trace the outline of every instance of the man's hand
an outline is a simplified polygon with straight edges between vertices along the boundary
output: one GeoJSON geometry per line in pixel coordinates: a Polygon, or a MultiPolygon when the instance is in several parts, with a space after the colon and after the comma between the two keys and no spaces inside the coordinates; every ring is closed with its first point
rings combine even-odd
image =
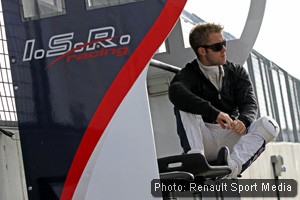
{"type": "Polygon", "coordinates": [[[233,129],[231,130],[238,134],[242,134],[246,132],[246,128],[244,123],[241,121],[237,119],[233,121],[231,129],[233,129]]]}
{"type": "Polygon", "coordinates": [[[217,117],[216,122],[220,124],[223,129],[232,129],[233,120],[231,118],[228,114],[222,112],[221,111],[217,117]]]}

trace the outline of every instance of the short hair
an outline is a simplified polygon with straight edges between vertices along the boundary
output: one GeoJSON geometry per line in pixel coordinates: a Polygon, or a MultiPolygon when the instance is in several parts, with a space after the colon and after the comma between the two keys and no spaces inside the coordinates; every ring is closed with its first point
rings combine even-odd
{"type": "Polygon", "coordinates": [[[219,24],[209,23],[200,23],[202,24],[198,24],[191,29],[189,36],[189,41],[190,45],[198,57],[198,54],[197,49],[200,47],[198,46],[206,45],[209,41],[209,34],[212,33],[220,33],[222,32],[224,27],[223,26],[219,24]]]}

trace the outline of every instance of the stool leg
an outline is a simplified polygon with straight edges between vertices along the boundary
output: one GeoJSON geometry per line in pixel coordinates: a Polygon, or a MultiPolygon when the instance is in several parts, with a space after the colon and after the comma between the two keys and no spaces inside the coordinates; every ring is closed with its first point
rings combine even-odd
{"type": "Polygon", "coordinates": [[[193,193],[193,199],[196,200],[202,200],[202,193],[200,192],[196,192],[198,193],[193,193]]]}
{"type": "Polygon", "coordinates": [[[163,197],[163,200],[177,200],[177,198],[175,196],[174,191],[171,191],[171,193],[170,191],[166,197],[163,197]]]}

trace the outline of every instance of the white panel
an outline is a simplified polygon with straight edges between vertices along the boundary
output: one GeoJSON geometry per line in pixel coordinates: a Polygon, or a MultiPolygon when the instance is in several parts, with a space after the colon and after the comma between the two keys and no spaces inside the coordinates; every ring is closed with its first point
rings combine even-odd
{"type": "Polygon", "coordinates": [[[245,24],[242,34],[240,38],[236,40],[232,40],[228,41],[227,52],[227,59],[235,63],[237,63],[243,65],[250,54],[251,52],[259,32],[262,23],[265,10],[266,0],[251,0],[251,3],[246,23],[245,24]]]}
{"type": "Polygon", "coordinates": [[[80,200],[84,199],[91,200],[104,200],[127,199],[154,199],[151,194],[151,180],[159,177],[157,163],[149,106],[145,83],[148,66],[146,67],[125,98],[117,110],[99,142],[96,147],[84,171],[74,195],[73,199],[80,200]]]}
{"type": "Polygon", "coordinates": [[[179,137],[177,133],[175,115],[174,116],[173,105],[170,101],[167,94],[163,95],[157,96],[151,96],[150,99],[151,114],[153,118],[153,126],[157,155],[158,158],[173,155],[177,155],[182,154],[183,151],[180,145],[179,137]]]}

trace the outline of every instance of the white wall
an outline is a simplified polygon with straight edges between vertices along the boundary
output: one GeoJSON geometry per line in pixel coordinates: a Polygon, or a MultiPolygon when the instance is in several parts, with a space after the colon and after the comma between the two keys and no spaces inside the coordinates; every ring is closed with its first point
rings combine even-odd
{"type": "Polygon", "coordinates": [[[8,129],[4,129],[14,133],[14,136],[11,138],[7,136],[0,133],[0,200],[28,200],[25,181],[23,164],[22,157],[21,148],[18,131],[14,129],[8,129]]]}
{"type": "MultiPolygon", "coordinates": [[[[271,156],[275,155],[276,156],[282,156],[283,160],[283,165],[286,169],[286,171],[281,173],[281,176],[277,177],[280,179],[295,179],[298,184],[298,192],[296,197],[292,198],[285,198],[281,197],[280,200],[291,199],[300,199],[299,190],[300,192],[300,156],[299,158],[300,150],[300,143],[282,142],[274,143],[268,143],[266,150],[261,155],[242,175],[242,179],[273,179],[274,175],[272,166],[271,161],[271,156]]],[[[262,199],[265,200],[276,199],[278,198],[253,198],[253,200],[258,200],[262,199]]],[[[249,200],[252,198],[242,198],[249,200]]]]}

